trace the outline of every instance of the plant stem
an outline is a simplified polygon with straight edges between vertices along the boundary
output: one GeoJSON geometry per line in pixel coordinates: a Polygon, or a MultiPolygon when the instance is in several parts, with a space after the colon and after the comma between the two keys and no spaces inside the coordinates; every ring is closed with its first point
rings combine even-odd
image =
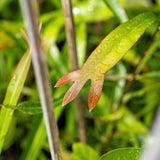
{"type": "Polygon", "coordinates": [[[50,147],[51,156],[53,160],[62,160],[59,139],[59,135],[56,122],[53,108],[52,95],[50,84],[50,81],[48,75],[48,70],[47,65],[45,61],[44,52],[41,43],[40,35],[38,29],[38,23],[39,17],[36,15],[35,10],[34,2],[31,0],[23,0],[22,3],[22,11],[24,15],[24,19],[26,20],[26,25],[30,40],[31,49],[32,53],[32,60],[38,87],[39,91],[40,99],[41,101],[43,114],[48,137],[48,139],[50,147]]]}
{"type": "Polygon", "coordinates": [[[105,80],[109,80],[114,81],[123,79],[130,80],[132,78],[131,74],[120,75],[116,74],[118,75],[113,75],[107,76],[106,75],[105,80]]]}
{"type": "MultiPolygon", "coordinates": [[[[65,26],[67,39],[69,50],[69,55],[71,66],[72,71],[78,69],[78,63],[76,47],[76,43],[75,32],[73,19],[72,8],[71,0],[62,0],[62,4],[64,13],[65,21],[65,26]]],[[[80,140],[82,143],[86,143],[86,136],[85,123],[83,113],[82,102],[82,98],[80,97],[79,96],[76,100],[76,108],[77,118],[78,128],[80,139],[80,140]]]]}

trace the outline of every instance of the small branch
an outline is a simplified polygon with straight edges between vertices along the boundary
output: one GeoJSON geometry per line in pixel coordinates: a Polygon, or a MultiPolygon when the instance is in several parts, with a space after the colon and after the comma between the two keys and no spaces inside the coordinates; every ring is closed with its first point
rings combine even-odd
{"type": "MultiPolygon", "coordinates": [[[[78,69],[78,63],[76,47],[76,42],[74,26],[72,10],[72,7],[71,0],[62,0],[62,4],[64,13],[65,21],[65,27],[67,36],[67,40],[69,49],[69,55],[72,71],[78,69]]],[[[78,128],[80,139],[81,142],[86,143],[86,134],[84,118],[83,113],[82,102],[82,98],[80,97],[79,96],[76,100],[76,108],[77,118],[78,128]]]]}
{"type": "Polygon", "coordinates": [[[130,90],[136,79],[136,76],[139,65],[142,63],[143,59],[147,56],[148,52],[148,51],[150,47],[153,42],[154,39],[156,35],[159,30],[159,24],[156,30],[152,36],[149,42],[148,43],[146,48],[143,54],[136,65],[135,66],[132,76],[131,80],[130,81],[127,85],[121,97],[120,101],[120,105],[118,106],[121,106],[122,105],[125,94],[130,90]]]}
{"type": "Polygon", "coordinates": [[[98,22],[95,24],[96,34],[99,38],[100,37],[103,35],[103,26],[102,22],[98,22]]]}
{"type": "Polygon", "coordinates": [[[107,76],[106,75],[105,80],[109,80],[114,81],[124,79],[131,80],[132,77],[131,74],[127,74],[125,75],[113,75],[107,76]]]}
{"type": "Polygon", "coordinates": [[[65,21],[65,26],[67,37],[68,46],[69,50],[69,56],[71,64],[72,70],[74,70],[78,69],[78,62],[77,58],[76,43],[75,34],[74,25],[72,11],[72,7],[71,0],[62,0],[62,4],[64,13],[65,21]]]}

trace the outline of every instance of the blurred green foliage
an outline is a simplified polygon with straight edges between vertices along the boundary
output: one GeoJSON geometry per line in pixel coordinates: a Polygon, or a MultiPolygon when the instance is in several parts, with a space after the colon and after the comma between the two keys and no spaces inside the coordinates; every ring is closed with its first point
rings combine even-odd
{"type": "MultiPolygon", "coordinates": [[[[64,94],[70,85],[66,85],[60,88],[53,88],[59,78],[70,71],[70,65],[68,55],[68,47],[66,42],[66,38],[64,26],[64,19],[60,1],[54,0],[40,0],[40,20],[42,24],[41,38],[47,40],[44,46],[47,56],[47,61],[49,68],[49,74],[51,81],[51,85],[53,93],[53,100],[55,103],[55,110],[56,118],[59,128],[62,153],[64,160],[69,160],[76,156],[77,152],[93,153],[98,157],[103,154],[116,148],[129,147],[142,147],[145,137],[152,122],[160,100],[160,62],[160,45],[160,32],[158,32],[148,52],[148,56],[146,56],[138,69],[138,74],[135,82],[130,91],[125,95],[123,106],[117,111],[117,105],[122,95],[124,89],[128,81],[127,79],[109,80],[106,77],[100,101],[92,112],[88,112],[87,104],[90,82],[87,83],[80,93],[83,98],[83,105],[85,112],[85,119],[87,131],[87,148],[83,152],[83,145],[78,143],[78,135],[75,110],[75,103],[73,102],[62,108],[61,104],[64,94]]],[[[15,159],[35,159],[46,160],[50,159],[49,148],[45,129],[40,111],[40,106],[38,93],[32,68],[31,67],[18,102],[19,109],[15,110],[2,152],[0,160],[15,159]],[[31,106],[31,110],[26,107],[31,106]]],[[[105,36],[121,23],[117,17],[116,13],[111,8],[109,9],[103,0],[72,0],[75,25],[79,67],[80,68],[89,55],[105,36]]],[[[24,28],[24,24],[21,13],[18,0],[0,0],[0,104],[2,104],[10,81],[17,65],[27,48],[27,45],[20,32],[20,28],[24,28]]],[[[143,53],[147,45],[158,24],[155,24],[150,27],[136,44],[132,48],[126,56],[112,69],[106,75],[105,77],[115,75],[124,76],[132,73],[135,65],[143,53]]],[[[152,1],[150,0],[120,0],[116,2],[119,7],[125,11],[125,15],[130,19],[139,14],[147,11],[151,11],[159,15],[160,11],[160,4],[159,0],[152,1]]],[[[18,108],[16,106],[5,106],[10,107],[18,108]]]]}

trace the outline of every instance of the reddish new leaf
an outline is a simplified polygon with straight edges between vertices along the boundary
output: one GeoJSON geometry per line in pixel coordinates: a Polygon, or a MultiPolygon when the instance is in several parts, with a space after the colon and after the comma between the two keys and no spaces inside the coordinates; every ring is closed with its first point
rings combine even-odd
{"type": "Polygon", "coordinates": [[[139,15],[127,22],[122,24],[119,26],[108,35],[92,53],[84,64],[81,69],[77,70],[65,75],[59,80],[55,86],[56,87],[58,87],[67,83],[71,81],[75,81],[71,87],[65,95],[64,99],[63,104],[64,105],[68,103],[74,99],[78,94],[88,79],[91,79],[91,87],[89,95],[88,105],[90,111],[95,107],[98,102],[100,98],[103,86],[104,78],[105,73],[115,65],[125,54],[136,42],[141,36],[144,32],[156,19],[155,15],[152,13],[144,13],[139,15]]]}

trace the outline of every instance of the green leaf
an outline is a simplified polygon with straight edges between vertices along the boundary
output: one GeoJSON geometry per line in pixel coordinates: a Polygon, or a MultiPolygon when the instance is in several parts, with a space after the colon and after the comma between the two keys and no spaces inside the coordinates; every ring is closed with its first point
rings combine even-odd
{"type": "Polygon", "coordinates": [[[85,23],[81,22],[80,25],[79,23],[77,28],[76,26],[76,39],[77,49],[78,63],[80,67],[81,67],[85,60],[87,45],[87,28],[85,23]]]}
{"type": "Polygon", "coordinates": [[[39,102],[24,102],[19,104],[18,104],[17,108],[18,110],[27,114],[38,114],[42,113],[41,103],[39,102]]]}
{"type": "Polygon", "coordinates": [[[73,145],[73,149],[72,160],[98,160],[99,156],[97,152],[90,147],[84,144],[80,143],[74,143],[73,145]]]}
{"type": "Polygon", "coordinates": [[[137,160],[140,152],[140,149],[138,148],[119,148],[121,149],[116,149],[109,152],[100,157],[99,160],[137,160]]]}
{"type": "Polygon", "coordinates": [[[118,121],[117,124],[118,130],[123,131],[121,132],[126,132],[136,134],[146,134],[147,132],[147,127],[139,120],[138,119],[136,116],[125,107],[124,106],[121,110],[121,111],[123,115],[118,121]]]}
{"type": "Polygon", "coordinates": [[[63,85],[72,81],[74,82],[73,84],[65,95],[64,97],[63,104],[61,105],[65,105],[72,101],[79,93],[82,88],[86,82],[90,79],[91,79],[91,87],[89,95],[88,102],[89,109],[90,111],[95,107],[98,102],[100,98],[103,86],[104,78],[105,73],[111,69],[116,64],[120,61],[127,52],[138,40],[149,26],[154,23],[157,19],[157,18],[153,13],[147,12],[149,13],[144,13],[139,15],[132,19],[124,23],[119,26],[108,35],[102,41],[99,45],[92,53],[84,64],[81,68],[77,70],[67,74],[60,78],[58,82],[56,83],[55,87],[59,87],[63,85]]]}
{"type": "Polygon", "coordinates": [[[0,3],[0,11],[1,11],[9,4],[11,0],[1,0],[0,3]]]}
{"type": "MultiPolygon", "coordinates": [[[[16,106],[17,102],[24,84],[26,77],[27,76],[31,61],[30,51],[28,49],[27,51],[22,58],[19,63],[11,80],[8,87],[3,104],[5,105],[12,106],[16,106]]],[[[3,145],[6,135],[7,134],[10,123],[11,122],[14,111],[13,109],[9,109],[9,108],[2,107],[0,114],[0,125],[0,153],[1,153],[3,145]]]]}
{"type": "MultiPolygon", "coordinates": [[[[28,138],[27,136],[27,141],[26,145],[23,150],[22,154],[20,158],[20,160],[36,160],[38,157],[42,147],[43,147],[43,145],[47,137],[47,135],[45,125],[43,119],[41,115],[38,115],[37,119],[29,133],[28,138]]],[[[61,115],[62,112],[64,108],[62,107],[56,107],[54,110],[56,121],[58,120],[61,115]]]]}
{"type": "MultiPolygon", "coordinates": [[[[26,102],[19,103],[16,107],[10,106],[7,107],[11,108],[9,107],[16,109],[17,109],[22,112],[26,114],[32,114],[30,115],[41,114],[42,112],[41,103],[39,102],[30,102],[26,101],[26,102]]],[[[60,107],[63,99],[61,98],[57,99],[55,99],[54,102],[54,108],[60,107]]]]}
{"type": "Polygon", "coordinates": [[[48,61],[49,65],[53,68],[56,68],[61,76],[61,74],[63,74],[67,73],[67,68],[66,70],[67,66],[66,68],[66,63],[63,63],[62,58],[62,56],[57,46],[57,44],[56,46],[55,44],[51,46],[50,51],[48,55],[48,61]]]}
{"type": "Polygon", "coordinates": [[[113,14],[108,7],[104,4],[102,0],[99,0],[98,2],[98,6],[97,4],[97,0],[90,0],[92,1],[88,0],[90,1],[83,1],[79,3],[77,3],[79,4],[73,7],[73,12],[75,20],[78,21],[91,22],[96,22],[103,21],[109,19],[113,17],[113,14]]]}
{"type": "Polygon", "coordinates": [[[115,15],[119,20],[121,23],[128,21],[128,18],[126,14],[124,9],[120,6],[117,0],[104,0],[104,1],[107,5],[108,7],[115,15]]]}
{"type": "Polygon", "coordinates": [[[2,30],[6,32],[7,33],[18,34],[16,33],[20,34],[20,30],[18,29],[23,28],[24,28],[24,24],[21,22],[19,22],[15,21],[17,22],[6,20],[0,20],[0,25],[1,23],[0,28],[0,30],[2,30]],[[13,27],[10,27],[11,26],[13,27]]]}
{"type": "MultiPolygon", "coordinates": [[[[0,104],[0,107],[4,107],[6,108],[15,110],[16,109],[26,114],[36,115],[37,114],[41,114],[42,112],[41,103],[39,102],[33,102],[25,101],[23,102],[22,102],[15,106],[11,105],[8,105],[0,104]]],[[[63,100],[62,98],[57,98],[59,99],[55,99],[54,102],[54,108],[60,107],[63,100]]]]}
{"type": "Polygon", "coordinates": [[[58,34],[60,30],[64,24],[64,20],[63,17],[59,17],[56,19],[54,19],[49,23],[47,25],[44,29],[43,34],[45,40],[45,38],[49,39],[49,41],[47,40],[46,44],[47,43],[51,43],[52,46],[53,42],[54,44],[58,36],[58,34]]]}
{"type": "Polygon", "coordinates": [[[0,31],[0,50],[6,49],[7,48],[13,46],[14,42],[14,40],[4,32],[2,31],[0,31]]]}
{"type": "Polygon", "coordinates": [[[38,116],[36,121],[31,129],[27,138],[27,143],[20,158],[20,160],[33,160],[37,159],[37,155],[38,156],[43,144],[44,144],[45,141],[47,136],[45,126],[43,121],[42,116],[38,116]]]}

